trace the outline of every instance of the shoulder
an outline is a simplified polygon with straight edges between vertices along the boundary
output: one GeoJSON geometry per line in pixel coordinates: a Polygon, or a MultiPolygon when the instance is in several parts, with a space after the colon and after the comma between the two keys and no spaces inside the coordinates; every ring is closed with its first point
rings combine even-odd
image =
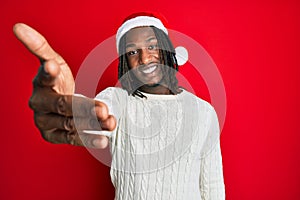
{"type": "Polygon", "coordinates": [[[188,91],[183,89],[182,93],[180,94],[185,97],[183,98],[186,99],[192,100],[192,101],[197,103],[197,105],[209,112],[215,112],[215,110],[213,106],[207,101],[188,91]]]}
{"type": "Polygon", "coordinates": [[[108,99],[113,98],[120,99],[120,100],[124,99],[128,97],[128,95],[127,91],[121,88],[117,87],[109,87],[103,90],[99,93],[96,95],[95,99],[108,99]]]}

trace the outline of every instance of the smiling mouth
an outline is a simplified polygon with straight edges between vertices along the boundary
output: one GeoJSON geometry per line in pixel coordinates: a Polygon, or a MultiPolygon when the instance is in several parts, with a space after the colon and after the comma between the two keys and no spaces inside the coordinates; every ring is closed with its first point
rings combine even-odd
{"type": "Polygon", "coordinates": [[[153,72],[157,69],[157,65],[155,65],[150,67],[149,67],[145,69],[141,70],[144,74],[149,74],[153,72]]]}

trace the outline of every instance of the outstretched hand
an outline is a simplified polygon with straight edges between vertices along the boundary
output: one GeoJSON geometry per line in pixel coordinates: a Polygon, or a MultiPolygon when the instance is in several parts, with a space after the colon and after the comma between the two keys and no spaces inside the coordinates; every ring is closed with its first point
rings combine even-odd
{"type": "Polygon", "coordinates": [[[54,143],[64,143],[95,148],[105,148],[108,144],[108,137],[101,135],[97,135],[87,134],[82,131],[87,130],[105,130],[112,131],[116,125],[116,121],[114,117],[108,114],[108,108],[104,103],[84,97],[74,96],[74,91],[75,85],[73,76],[71,71],[64,59],[59,54],[54,51],[43,36],[30,27],[21,23],[14,25],[14,33],[19,40],[26,46],[26,48],[40,60],[42,64],[36,76],[33,81],[33,92],[29,102],[30,107],[34,112],[35,123],[45,140],[54,143]]]}

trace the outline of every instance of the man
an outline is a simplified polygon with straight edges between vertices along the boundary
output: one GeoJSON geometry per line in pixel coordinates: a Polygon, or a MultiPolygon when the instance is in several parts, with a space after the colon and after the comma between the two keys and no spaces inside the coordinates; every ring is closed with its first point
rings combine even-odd
{"type": "Polygon", "coordinates": [[[96,96],[95,100],[76,95],[74,95],[74,80],[70,70],[63,58],[56,53],[39,33],[24,24],[16,24],[13,31],[22,43],[34,54],[40,59],[43,64],[34,80],[34,88],[30,103],[30,107],[34,110],[35,122],[45,140],[54,143],[66,143],[96,148],[105,148],[110,144],[112,156],[111,178],[116,190],[116,199],[204,199],[225,199],[222,165],[219,137],[219,129],[217,116],[213,108],[206,102],[178,86],[178,82],[175,75],[178,69],[174,48],[168,37],[168,31],[159,19],[154,16],[142,13],[128,17],[118,31],[116,36],[117,48],[119,55],[119,79],[123,88],[109,87],[96,96]],[[109,135],[105,137],[103,130],[109,131],[109,135]]]}

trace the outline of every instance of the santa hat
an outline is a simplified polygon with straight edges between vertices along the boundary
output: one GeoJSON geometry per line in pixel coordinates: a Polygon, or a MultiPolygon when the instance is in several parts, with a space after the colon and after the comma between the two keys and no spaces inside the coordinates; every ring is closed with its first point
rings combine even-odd
{"type": "MultiPolygon", "coordinates": [[[[153,26],[161,30],[168,35],[168,31],[164,24],[166,24],[166,21],[164,17],[157,13],[150,13],[142,12],[140,13],[136,13],[129,16],[124,20],[122,25],[119,28],[116,35],[116,45],[118,53],[119,51],[119,46],[120,40],[127,32],[133,28],[147,26],[153,26]]],[[[178,65],[182,65],[185,64],[188,59],[187,50],[183,47],[176,47],[175,50],[177,56],[178,65]],[[185,58],[182,57],[183,53],[185,58]]]]}

